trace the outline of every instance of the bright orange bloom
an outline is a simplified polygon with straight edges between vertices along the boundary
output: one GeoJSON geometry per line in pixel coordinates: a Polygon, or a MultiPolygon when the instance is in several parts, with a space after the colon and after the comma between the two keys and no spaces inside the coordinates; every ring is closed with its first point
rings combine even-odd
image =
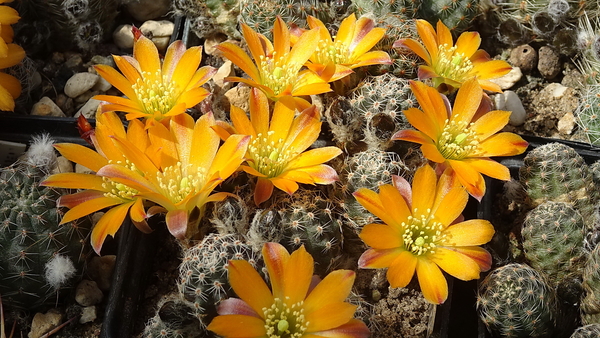
{"type": "Polygon", "coordinates": [[[114,60],[122,75],[110,66],[102,65],[93,66],[99,74],[127,97],[125,98],[107,95],[98,95],[93,98],[111,103],[103,106],[103,111],[121,111],[127,113],[126,117],[129,121],[140,117],[146,119],[146,127],[157,121],[167,124],[168,118],[184,113],[186,109],[195,106],[210,94],[202,85],[208,81],[217,70],[213,67],[205,66],[198,69],[201,61],[202,47],[197,46],[186,49],[182,41],[176,41],[168,47],[162,66],[157,49],[153,42],[139,33],[134,32],[136,37],[133,52],[133,57],[113,55],[114,60]]]}
{"type": "Polygon", "coordinates": [[[324,163],[341,154],[341,150],[336,147],[323,147],[304,151],[316,141],[321,130],[320,114],[314,105],[306,109],[294,119],[294,111],[280,102],[275,103],[272,117],[270,117],[269,103],[265,94],[257,89],[253,89],[250,96],[250,120],[245,112],[235,106],[231,107],[231,118],[233,126],[222,124],[222,128],[217,128],[225,140],[232,133],[250,135],[251,139],[246,156],[246,164],[241,166],[244,171],[251,175],[258,177],[254,195],[254,200],[257,206],[271,197],[274,186],[292,195],[299,188],[298,183],[311,184],[331,184],[338,179],[336,171],[324,163]]]}
{"type": "Polygon", "coordinates": [[[303,110],[309,106],[308,102],[297,96],[302,96],[325,93],[331,90],[327,82],[310,70],[300,70],[316,49],[319,41],[319,31],[315,29],[305,32],[291,49],[289,29],[279,16],[274,25],[273,44],[265,36],[254,31],[248,25],[241,23],[243,35],[256,64],[251,60],[250,56],[239,47],[232,43],[225,42],[216,47],[222,52],[223,56],[230,60],[244,71],[251,78],[227,77],[226,80],[243,82],[253,87],[260,88],[272,101],[283,100],[289,106],[303,110]]]}
{"type": "Polygon", "coordinates": [[[410,86],[423,111],[416,108],[411,108],[403,112],[409,123],[418,130],[402,130],[393,135],[392,140],[403,140],[421,144],[421,150],[424,156],[434,162],[450,166],[456,173],[459,180],[472,196],[480,200],[485,193],[485,183],[482,174],[501,180],[509,180],[511,176],[507,167],[489,158],[497,156],[509,156],[522,154],[529,144],[516,134],[507,132],[498,133],[508,122],[511,112],[507,111],[491,111],[481,114],[478,110],[482,101],[483,92],[476,78],[466,81],[459,90],[452,111],[450,111],[443,95],[438,93],[435,89],[420,82],[411,82],[410,86]]]}
{"type": "Polygon", "coordinates": [[[358,202],[369,211],[381,219],[384,224],[369,224],[364,227],[359,236],[370,248],[359,259],[359,268],[387,268],[387,278],[392,287],[405,287],[411,280],[416,271],[421,290],[426,300],[434,304],[442,304],[448,297],[448,288],[446,280],[441,270],[461,280],[470,280],[479,278],[480,272],[489,270],[491,266],[491,255],[484,249],[478,246],[490,241],[495,231],[490,222],[479,219],[457,222],[468,200],[468,194],[447,169],[438,180],[433,167],[426,165],[416,171],[412,184],[412,189],[407,181],[398,176],[394,177],[394,186],[386,184],[379,187],[379,194],[366,188],[359,189],[354,195],[358,202]]]}
{"type": "Polygon", "coordinates": [[[512,68],[507,62],[500,60],[491,60],[486,51],[479,49],[481,38],[478,32],[463,32],[454,45],[450,30],[440,20],[437,24],[437,34],[431,24],[424,20],[416,20],[417,32],[425,46],[412,39],[400,39],[394,43],[393,48],[407,47],[424,60],[426,64],[419,67],[418,75],[420,80],[431,78],[436,89],[443,93],[450,93],[461,87],[463,83],[473,77],[477,77],[480,84],[483,89],[496,92],[501,92],[501,87],[488,80],[500,77],[508,73],[512,68]]]}
{"type": "MultiPolygon", "coordinates": [[[[358,22],[354,13],[342,21],[334,40],[323,22],[312,16],[307,17],[308,26],[312,29],[318,28],[320,37],[318,47],[305,65],[310,69],[329,82],[338,80],[352,73],[354,68],[377,64],[392,64],[390,57],[385,51],[370,51],[385,35],[385,28],[374,28],[374,23],[372,19],[365,17],[361,17],[358,22]]],[[[304,30],[298,29],[292,31],[292,40],[294,44],[304,30]]]]}
{"type": "MultiPolygon", "coordinates": [[[[17,11],[10,7],[6,6],[0,6],[0,69],[4,69],[16,65],[22,61],[25,56],[25,51],[19,46],[13,43],[13,31],[10,25],[16,23],[20,18],[17,11]]],[[[14,100],[21,94],[21,85],[18,79],[10,75],[0,72],[0,111],[13,111],[15,107],[14,100]]],[[[0,4],[12,1],[0,0],[0,4]]]]}
{"type": "MultiPolygon", "coordinates": [[[[91,236],[92,247],[99,255],[104,241],[108,235],[114,236],[128,213],[136,226],[142,231],[147,233],[151,231],[146,222],[146,213],[144,209],[142,199],[138,198],[136,190],[115,181],[94,174],[74,173],[61,173],[50,176],[40,185],[73,189],[85,189],[73,194],[61,196],[56,205],[70,208],[62,218],[61,224],[69,222],[73,220],[90,214],[105,208],[111,208],[101,218],[93,228],[91,236]]],[[[131,121],[126,132],[121,121],[114,112],[98,113],[96,120],[96,128],[91,139],[94,144],[96,151],[77,144],[64,143],[55,145],[56,149],[66,158],[95,172],[110,163],[125,163],[126,159],[123,153],[113,143],[113,138],[119,139],[142,152],[147,151],[149,142],[143,123],[138,120],[131,121]]]]}
{"type": "Polygon", "coordinates": [[[219,315],[212,320],[207,329],[225,338],[247,338],[256,337],[273,338],[278,337],[303,338],[329,337],[334,338],[365,338],[369,336],[369,330],[363,322],[352,318],[356,309],[355,305],[344,302],[351,290],[356,274],[349,270],[335,270],[315,285],[313,276],[314,260],[306,251],[303,246],[290,255],[284,247],[276,243],[266,243],[263,247],[262,251],[270,280],[271,290],[256,270],[245,260],[230,260],[228,267],[230,286],[240,298],[229,298],[220,303],[218,309],[219,315]]]}
{"type": "Polygon", "coordinates": [[[114,145],[124,154],[128,161],[125,165],[111,163],[101,168],[97,174],[136,190],[136,196],[160,205],[148,209],[149,215],[161,212],[166,212],[166,223],[171,234],[179,239],[189,238],[197,233],[199,221],[206,203],[222,200],[231,194],[223,192],[211,194],[216,187],[238,169],[246,152],[250,137],[243,135],[232,135],[221,147],[219,137],[213,129],[216,123],[211,113],[201,116],[196,122],[187,114],[179,114],[171,118],[169,128],[159,123],[147,128],[147,134],[150,144],[145,152],[120,138],[114,138],[114,145]],[[195,209],[200,209],[196,214],[195,209]]]}

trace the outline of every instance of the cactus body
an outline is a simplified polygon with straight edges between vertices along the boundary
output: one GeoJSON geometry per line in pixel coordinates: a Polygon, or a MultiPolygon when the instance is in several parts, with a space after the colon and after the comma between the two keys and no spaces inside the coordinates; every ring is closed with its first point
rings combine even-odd
{"type": "Polygon", "coordinates": [[[589,253],[587,262],[583,271],[583,284],[584,294],[581,301],[581,315],[582,323],[585,324],[600,323],[600,246],[597,245],[594,250],[589,253]]]}
{"type": "Polygon", "coordinates": [[[570,337],[571,338],[595,338],[600,337],[600,324],[590,324],[577,328],[570,337]]]}
{"type": "Polygon", "coordinates": [[[175,14],[185,16],[190,20],[191,25],[191,29],[199,38],[205,38],[220,33],[228,35],[229,37],[239,39],[241,35],[237,28],[238,17],[240,13],[240,7],[239,0],[173,0],[173,6],[175,14]]]}
{"type": "Polygon", "coordinates": [[[555,315],[555,299],[551,288],[537,271],[523,264],[511,264],[497,268],[492,272],[481,282],[477,303],[477,307],[480,317],[489,330],[503,337],[548,337],[554,326],[553,322],[555,315]]]}
{"type": "Polygon", "coordinates": [[[418,17],[427,20],[434,25],[439,19],[457,36],[468,28],[478,12],[479,0],[423,0],[418,12],[418,17]]]}

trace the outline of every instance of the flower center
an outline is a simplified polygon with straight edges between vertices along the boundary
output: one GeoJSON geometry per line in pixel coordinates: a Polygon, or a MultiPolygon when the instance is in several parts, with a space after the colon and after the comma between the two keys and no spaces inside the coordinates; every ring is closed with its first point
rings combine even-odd
{"type": "Polygon", "coordinates": [[[258,62],[258,66],[261,78],[262,84],[273,90],[274,94],[278,95],[286,90],[289,86],[293,86],[298,76],[299,65],[294,62],[288,62],[285,57],[278,57],[274,51],[272,56],[261,56],[258,62]]]}
{"type": "Polygon", "coordinates": [[[284,147],[284,139],[272,140],[270,136],[274,135],[274,131],[269,131],[265,138],[260,132],[256,138],[252,139],[248,148],[248,152],[252,161],[249,161],[249,165],[254,169],[270,178],[279,176],[284,170],[289,162],[293,158],[293,154],[284,147]]]}
{"type": "Polygon", "coordinates": [[[442,77],[450,79],[461,83],[465,81],[468,74],[473,68],[470,58],[463,53],[456,53],[457,46],[450,47],[446,44],[438,46],[438,57],[437,62],[434,66],[435,71],[442,77]]]}
{"type": "Polygon", "coordinates": [[[443,224],[434,220],[434,216],[431,215],[431,210],[427,209],[425,214],[419,214],[416,207],[413,211],[413,216],[408,216],[408,223],[402,223],[403,228],[405,229],[402,236],[404,243],[406,249],[416,255],[421,255],[429,253],[435,253],[435,248],[446,241],[446,236],[443,232],[443,224]]]}
{"type": "Polygon", "coordinates": [[[165,168],[162,172],[158,172],[156,177],[158,182],[159,187],[163,190],[163,194],[169,198],[172,202],[177,203],[185,199],[188,195],[193,194],[201,190],[205,182],[206,170],[203,168],[199,167],[194,171],[190,170],[189,166],[183,166],[181,162],[177,162],[176,165],[165,168]]]}
{"type": "Polygon", "coordinates": [[[313,55],[315,62],[316,63],[325,65],[329,63],[339,64],[343,64],[348,63],[348,47],[340,41],[333,42],[333,41],[327,39],[323,39],[318,42],[318,46],[313,55]]]}
{"type": "Polygon", "coordinates": [[[274,304],[269,308],[263,308],[263,312],[265,316],[265,324],[266,334],[268,338],[298,338],[302,337],[307,329],[309,323],[305,319],[303,305],[303,301],[293,304],[290,306],[284,301],[280,300],[279,298],[275,298],[274,304]]]}
{"type": "Polygon", "coordinates": [[[106,191],[104,194],[105,197],[115,198],[116,199],[120,199],[133,200],[138,193],[138,191],[124,184],[115,182],[106,177],[102,177],[103,181],[102,186],[106,191]]]}
{"type": "Polygon", "coordinates": [[[478,148],[479,144],[475,131],[469,128],[472,124],[467,125],[467,122],[461,122],[451,121],[449,124],[447,119],[445,125],[445,126],[439,139],[438,140],[438,149],[444,158],[452,160],[461,160],[473,153],[478,148]]]}
{"type": "Polygon", "coordinates": [[[175,104],[177,97],[176,83],[169,81],[161,76],[160,70],[156,72],[154,77],[149,76],[149,72],[142,72],[142,75],[132,87],[139,101],[144,106],[144,111],[147,115],[151,115],[155,120],[161,120],[164,114],[168,113],[175,104]]]}

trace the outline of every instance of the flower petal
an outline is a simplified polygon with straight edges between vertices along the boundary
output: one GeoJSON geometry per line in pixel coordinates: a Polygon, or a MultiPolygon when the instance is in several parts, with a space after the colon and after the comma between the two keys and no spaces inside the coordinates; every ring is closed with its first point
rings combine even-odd
{"type": "Polygon", "coordinates": [[[402,236],[401,229],[384,224],[373,224],[375,223],[365,225],[359,235],[362,241],[368,246],[378,250],[383,250],[403,247],[404,243],[402,236]]]}
{"type": "Polygon", "coordinates": [[[422,293],[427,301],[434,304],[441,304],[448,298],[448,288],[447,281],[437,265],[429,260],[424,258],[418,260],[416,269],[418,278],[422,293]]]}
{"type": "Polygon", "coordinates": [[[187,230],[188,220],[188,214],[187,210],[179,209],[175,209],[177,210],[168,211],[165,217],[166,224],[169,231],[173,236],[181,240],[185,239],[185,235],[187,230]]]}
{"type": "Polygon", "coordinates": [[[291,180],[278,177],[275,177],[270,179],[271,183],[276,187],[281,190],[291,195],[299,188],[298,184],[294,181],[291,180]]]}
{"type": "Polygon", "coordinates": [[[444,232],[447,237],[447,242],[449,246],[473,246],[485,244],[489,242],[493,236],[495,232],[493,225],[488,220],[475,219],[469,220],[449,226],[444,232]]]}
{"type": "Polygon", "coordinates": [[[197,71],[201,61],[202,53],[202,47],[198,46],[194,46],[187,49],[178,61],[171,77],[166,77],[166,79],[183,87],[187,89],[188,85],[197,71]]]}
{"type": "Polygon", "coordinates": [[[395,288],[399,287],[403,287],[407,286],[412,279],[414,275],[418,260],[417,257],[410,252],[403,249],[396,258],[391,264],[386,274],[387,279],[390,283],[390,286],[395,288]]]}
{"type": "Polygon", "coordinates": [[[304,309],[305,313],[310,313],[326,305],[335,303],[344,302],[350,293],[356,276],[355,272],[350,270],[335,270],[327,275],[322,281],[317,284],[315,288],[311,291],[304,301],[304,309]]]}
{"type": "Polygon", "coordinates": [[[274,302],[273,296],[270,290],[256,270],[247,261],[241,260],[230,260],[228,266],[229,278],[229,282],[238,297],[239,297],[245,302],[258,314],[264,319],[264,313],[263,308],[269,308],[274,302]]]}
{"type": "Polygon", "coordinates": [[[117,198],[105,197],[103,196],[98,198],[90,199],[73,207],[63,215],[60,224],[64,224],[70,222],[74,220],[90,214],[102,209],[126,202],[117,198]]]}
{"type": "Polygon", "coordinates": [[[211,127],[216,124],[212,114],[205,114],[198,119],[195,124],[192,139],[192,144],[191,149],[202,149],[202,151],[190,151],[190,163],[192,167],[201,168],[209,168],[213,161],[219,147],[220,139],[211,127]]]}
{"type": "Polygon", "coordinates": [[[104,191],[88,190],[84,190],[73,194],[63,195],[57,200],[56,205],[59,207],[63,207],[72,208],[82,203],[92,199],[95,199],[104,197],[104,191]]]}
{"type": "Polygon", "coordinates": [[[475,74],[479,79],[485,80],[498,78],[508,73],[512,68],[506,61],[502,60],[493,60],[489,61],[475,64],[471,72],[475,74]]]}
{"type": "Polygon", "coordinates": [[[259,206],[263,202],[269,199],[273,192],[274,185],[270,180],[263,178],[259,177],[256,183],[254,194],[254,201],[256,206],[259,206]]]}
{"type": "Polygon", "coordinates": [[[421,106],[422,110],[435,124],[439,131],[444,126],[449,115],[447,107],[441,94],[434,88],[430,87],[419,81],[410,81],[410,87],[417,100],[421,106]]]}
{"type": "Polygon", "coordinates": [[[427,144],[422,144],[420,148],[422,153],[424,157],[434,162],[439,163],[444,163],[446,160],[439,150],[435,144],[425,143],[427,144]]]}
{"type": "Polygon", "coordinates": [[[299,155],[288,163],[287,168],[300,168],[313,166],[321,164],[330,160],[338,156],[342,153],[341,149],[333,146],[328,146],[330,147],[325,147],[313,149],[304,152],[299,155]]]}
{"type": "Polygon", "coordinates": [[[307,331],[310,332],[333,329],[348,322],[353,316],[358,306],[342,302],[336,302],[338,303],[328,304],[309,313],[305,313],[305,319],[308,324],[307,327],[307,331]]]}
{"type": "Polygon", "coordinates": [[[436,125],[436,120],[432,120],[429,115],[416,108],[410,108],[403,111],[406,118],[411,125],[426,135],[433,140],[437,140],[440,136],[441,132],[440,128],[444,128],[444,124],[440,125],[436,125]]]}
{"type": "Polygon", "coordinates": [[[469,58],[477,51],[481,43],[481,38],[478,32],[463,32],[458,38],[455,44],[456,48],[455,54],[461,54],[469,58]]]}
{"type": "Polygon", "coordinates": [[[488,138],[503,128],[508,123],[511,113],[510,111],[506,111],[494,110],[496,111],[491,111],[484,114],[478,119],[474,123],[470,128],[472,130],[476,132],[479,140],[484,140],[488,138]]]}
{"type": "Polygon", "coordinates": [[[108,235],[113,236],[121,226],[125,218],[130,207],[134,202],[132,202],[115,206],[106,212],[94,226],[91,235],[91,244],[95,252],[100,255],[101,250],[103,243],[108,235]]]}
{"type": "Polygon", "coordinates": [[[103,186],[104,182],[102,177],[90,174],[76,173],[61,173],[52,175],[39,184],[42,186],[55,187],[71,189],[88,189],[101,191],[105,191],[105,188],[103,186]]]}
{"type": "Polygon", "coordinates": [[[55,149],[56,149],[66,158],[70,161],[77,163],[95,172],[96,172],[103,166],[108,164],[108,160],[96,152],[84,146],[76,144],[68,143],[60,143],[54,145],[55,149]]]}
{"type": "Polygon", "coordinates": [[[469,257],[479,265],[480,271],[486,271],[490,270],[492,262],[492,258],[490,253],[486,250],[478,246],[469,246],[467,247],[451,247],[446,249],[454,250],[461,253],[469,257]]]}
{"type": "Polygon", "coordinates": [[[1,83],[0,87],[3,87],[8,93],[14,99],[20,96],[22,88],[21,89],[21,84],[19,80],[13,76],[5,73],[0,72],[0,83],[1,83]]]}
{"type": "MultiPolygon", "coordinates": [[[[357,201],[365,208],[370,212],[381,219],[385,224],[389,225],[395,223],[394,219],[388,213],[388,209],[382,204],[380,196],[375,192],[371,190],[365,188],[361,188],[354,192],[353,194],[357,201]]],[[[399,192],[397,196],[400,196],[399,192]]]]}
{"type": "Polygon", "coordinates": [[[458,91],[454,104],[453,109],[452,117],[451,121],[462,122],[466,123],[468,125],[472,120],[482,100],[483,92],[476,78],[472,78],[464,82],[458,91]]]}
{"type": "Polygon", "coordinates": [[[267,270],[274,298],[285,299],[286,294],[284,293],[285,287],[285,271],[290,260],[290,254],[280,243],[268,242],[263,245],[262,253],[267,270]]]}
{"type": "Polygon", "coordinates": [[[490,157],[497,156],[514,156],[522,153],[528,148],[528,143],[523,138],[516,134],[507,132],[503,132],[494,135],[482,142],[479,146],[478,153],[482,156],[490,157]]]}
{"type": "Polygon", "coordinates": [[[438,180],[434,170],[430,165],[426,164],[418,169],[415,173],[412,183],[412,210],[417,209],[422,213],[426,213],[428,209],[432,208],[435,197],[435,193],[438,180]]]}
{"type": "Polygon", "coordinates": [[[469,193],[473,197],[480,201],[484,194],[486,189],[484,180],[482,175],[475,169],[468,164],[463,161],[448,160],[448,162],[456,174],[459,180],[469,193]]]}
{"type": "Polygon", "coordinates": [[[250,93],[249,101],[250,119],[252,125],[255,130],[257,135],[260,134],[266,138],[269,130],[269,119],[270,115],[269,108],[269,102],[267,96],[260,90],[256,88],[253,88],[250,93]]]}
{"type": "Polygon", "coordinates": [[[4,69],[19,64],[23,60],[25,56],[25,52],[23,48],[13,43],[9,43],[11,44],[7,44],[7,56],[4,58],[0,58],[0,69],[4,69]]]}
{"type": "Polygon", "coordinates": [[[427,143],[432,144],[433,140],[423,133],[422,132],[408,129],[399,131],[392,136],[391,140],[400,140],[417,143],[421,144],[425,144],[427,143]]]}
{"type": "Polygon", "coordinates": [[[430,56],[432,61],[437,60],[438,54],[438,49],[436,33],[432,25],[425,20],[419,19],[415,21],[417,32],[422,41],[430,56]]]}
{"type": "Polygon", "coordinates": [[[428,65],[433,64],[429,53],[422,44],[417,41],[413,39],[399,39],[393,43],[392,48],[407,48],[416,54],[425,61],[428,65]]]}
{"type": "Polygon", "coordinates": [[[509,169],[505,166],[495,161],[488,158],[474,158],[472,159],[466,159],[462,161],[467,164],[474,168],[474,169],[482,174],[501,180],[507,181],[510,180],[510,173],[509,169]]]}
{"type": "Polygon", "coordinates": [[[282,56],[286,54],[290,49],[290,35],[288,27],[280,16],[277,16],[273,28],[273,47],[276,55],[282,56]]]}
{"type": "MultiPolygon", "coordinates": [[[[372,51],[364,54],[358,57],[355,62],[351,67],[352,69],[365,66],[371,65],[382,64],[386,64],[388,65],[393,63],[388,53],[383,51],[372,51]]],[[[338,79],[344,76],[349,75],[349,72],[345,72],[347,73],[342,76],[337,76],[337,80],[338,79]]]]}
{"type": "MultiPolygon", "coordinates": [[[[253,80],[259,82],[260,80],[260,75],[256,66],[252,61],[246,52],[245,52],[238,46],[232,43],[228,42],[223,42],[216,47],[223,55],[224,57],[228,59],[233,63],[240,68],[253,80]]],[[[242,27],[246,26],[242,23],[242,27]]],[[[250,42],[246,38],[247,43],[250,42]]]]}
{"type": "MultiPolygon", "coordinates": [[[[356,60],[362,56],[370,50],[384,37],[385,33],[385,28],[376,27],[378,28],[373,28],[367,33],[363,35],[362,39],[358,40],[355,47],[349,46],[351,51],[350,58],[352,60],[356,60]]],[[[363,20],[368,20],[372,22],[372,20],[366,17],[361,17],[357,23],[359,23],[363,20]]]]}
{"type": "Polygon", "coordinates": [[[478,279],[480,275],[480,270],[478,264],[467,256],[455,251],[442,247],[437,247],[435,253],[429,256],[430,260],[438,265],[443,270],[449,274],[461,280],[466,281],[476,279],[478,279]]]}
{"type": "MultiPolygon", "coordinates": [[[[177,99],[174,105],[175,106],[179,104],[184,104],[184,106],[179,113],[183,113],[184,108],[191,108],[202,101],[211,94],[208,90],[202,87],[197,87],[186,91],[181,95],[177,99]]],[[[171,110],[164,116],[171,116],[176,115],[171,110]]]]}
{"type": "Polygon", "coordinates": [[[376,269],[385,268],[389,267],[399,254],[405,250],[401,248],[394,248],[392,249],[381,250],[375,249],[369,249],[363,253],[359,259],[358,264],[358,268],[367,268],[376,269]]]}
{"type": "Polygon", "coordinates": [[[244,315],[231,314],[229,315],[221,315],[214,318],[208,326],[207,329],[218,335],[225,337],[248,338],[258,338],[266,336],[265,322],[260,318],[244,315]]]}
{"type": "Polygon", "coordinates": [[[365,323],[357,319],[352,319],[344,324],[332,329],[312,333],[304,334],[302,338],[320,338],[324,337],[329,338],[368,338],[370,334],[369,328],[365,324],[365,323]]]}
{"type": "Polygon", "coordinates": [[[127,97],[130,99],[137,99],[137,96],[132,88],[132,84],[122,75],[113,68],[109,66],[105,65],[95,65],[94,68],[99,75],[120,91],[127,97]]]}
{"type": "Polygon", "coordinates": [[[240,299],[236,298],[229,298],[223,300],[218,304],[217,311],[218,315],[227,315],[234,314],[250,316],[261,318],[247,303],[240,299]]]}
{"type": "Polygon", "coordinates": [[[388,211],[389,216],[394,220],[389,226],[396,227],[396,229],[402,231],[399,227],[403,222],[407,222],[409,216],[411,216],[411,211],[405,200],[398,189],[393,186],[388,184],[384,184],[379,187],[379,196],[382,204],[388,211]]]}
{"type": "MultiPolygon", "coordinates": [[[[432,211],[436,216],[436,220],[445,225],[449,225],[458,218],[465,208],[468,201],[468,194],[462,186],[456,186],[456,185],[446,193],[444,193],[443,197],[440,199],[439,204],[435,203],[432,211]]],[[[438,187],[438,191],[436,197],[443,194],[438,187]]]]}
{"type": "MultiPolygon", "coordinates": [[[[311,29],[311,30],[304,32],[285,57],[288,64],[296,64],[299,69],[311,56],[314,52],[318,46],[319,36],[319,29],[311,29]]],[[[280,57],[284,57],[282,54],[280,57]]]]}
{"type": "Polygon", "coordinates": [[[0,23],[7,25],[11,25],[16,23],[20,18],[19,13],[14,9],[8,6],[0,6],[0,23]]]}
{"type": "Polygon", "coordinates": [[[449,28],[441,21],[443,20],[438,19],[436,26],[436,39],[437,45],[441,46],[445,45],[450,46],[448,47],[453,46],[453,40],[452,35],[449,28]]]}
{"type": "Polygon", "coordinates": [[[227,178],[235,172],[243,161],[243,158],[246,153],[248,145],[250,140],[250,136],[244,135],[231,135],[219,149],[208,171],[208,177],[217,172],[219,173],[219,178],[223,180],[227,178]]]}
{"type": "Polygon", "coordinates": [[[146,77],[152,82],[163,80],[160,73],[161,67],[158,51],[156,45],[149,39],[144,36],[140,36],[134,43],[133,56],[139,63],[141,71],[144,72],[144,77],[146,77]]]}
{"type": "MultiPolygon", "coordinates": [[[[137,60],[132,58],[123,56],[124,57],[113,55],[113,59],[116,65],[121,72],[129,82],[131,84],[135,84],[138,80],[143,78],[140,72],[139,67],[137,67],[137,60]]],[[[135,99],[133,96],[131,99],[135,99]]]]}

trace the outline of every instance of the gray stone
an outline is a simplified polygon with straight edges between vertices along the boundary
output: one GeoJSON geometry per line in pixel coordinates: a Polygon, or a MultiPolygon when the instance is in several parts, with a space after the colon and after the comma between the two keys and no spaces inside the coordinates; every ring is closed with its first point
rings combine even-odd
{"type": "Polygon", "coordinates": [[[560,55],[558,51],[551,47],[547,46],[544,46],[539,49],[538,54],[538,69],[541,75],[545,78],[549,80],[555,78],[559,74],[562,69],[562,63],[560,59],[560,55]]]}
{"type": "Polygon", "coordinates": [[[160,17],[168,13],[171,8],[171,0],[135,0],[130,2],[126,5],[126,9],[133,18],[139,21],[143,21],[152,20],[160,17]]]}
{"type": "Polygon", "coordinates": [[[112,86],[108,81],[101,77],[100,77],[97,83],[92,88],[93,91],[105,92],[109,90],[112,86]]]}
{"type": "Polygon", "coordinates": [[[95,85],[99,78],[99,76],[95,74],[85,72],[83,73],[77,73],[70,78],[67,82],[64,89],[65,94],[71,98],[75,98],[80,95],[91,89],[95,85]]]}
{"type": "Polygon", "coordinates": [[[527,73],[535,68],[537,64],[538,55],[535,49],[529,45],[525,44],[514,48],[511,52],[509,60],[510,64],[521,69],[521,71],[527,73]]]}
{"type": "Polygon", "coordinates": [[[173,34],[174,28],[174,23],[170,21],[166,20],[156,21],[152,20],[148,20],[142,24],[139,28],[142,33],[148,38],[159,37],[169,37],[173,34]]]}
{"type": "Polygon", "coordinates": [[[121,25],[117,27],[113,33],[113,41],[119,48],[124,49],[129,49],[133,48],[134,40],[132,29],[132,25],[127,24],[121,25]]]}
{"type": "Polygon", "coordinates": [[[40,116],[66,117],[66,116],[58,105],[57,105],[48,97],[44,96],[38,102],[34,104],[31,111],[31,115],[40,116]]]}
{"type": "Polygon", "coordinates": [[[494,98],[495,105],[497,110],[512,111],[509,120],[509,124],[513,126],[519,126],[523,124],[527,118],[527,114],[523,105],[520,99],[516,93],[512,91],[507,90],[502,93],[495,95],[494,98]]]}
{"type": "Polygon", "coordinates": [[[94,171],[78,163],[76,163],[75,166],[75,172],[77,173],[90,174],[94,174],[94,171]]]}
{"type": "Polygon", "coordinates": [[[80,324],[84,324],[86,323],[95,321],[97,317],[97,310],[95,306],[90,306],[82,308],[82,312],[79,321],[80,324]]]}
{"type": "Polygon", "coordinates": [[[50,309],[46,314],[40,313],[36,313],[32,321],[31,330],[28,335],[28,338],[39,338],[43,335],[56,327],[60,325],[63,319],[63,315],[59,311],[55,309],[50,309]]]}
{"type": "Polygon", "coordinates": [[[511,88],[521,79],[523,75],[519,67],[513,67],[510,72],[501,77],[493,79],[490,79],[491,82],[495,83],[500,86],[502,90],[510,89],[511,88]]]}
{"type": "Polygon", "coordinates": [[[98,304],[102,301],[103,297],[103,293],[98,287],[96,282],[84,279],[80,282],[76,288],[75,293],[75,299],[78,304],[85,307],[92,306],[98,304]]]}
{"type": "Polygon", "coordinates": [[[96,282],[99,288],[104,291],[109,291],[112,279],[112,275],[116,259],[116,255],[105,255],[100,257],[96,256],[92,258],[88,266],[88,273],[92,279],[96,282]]]}
{"type": "Polygon", "coordinates": [[[93,99],[91,99],[85,103],[78,111],[74,116],[74,117],[78,117],[81,115],[89,119],[91,119],[95,118],[97,109],[99,105],[102,101],[97,100],[93,99]]]}

